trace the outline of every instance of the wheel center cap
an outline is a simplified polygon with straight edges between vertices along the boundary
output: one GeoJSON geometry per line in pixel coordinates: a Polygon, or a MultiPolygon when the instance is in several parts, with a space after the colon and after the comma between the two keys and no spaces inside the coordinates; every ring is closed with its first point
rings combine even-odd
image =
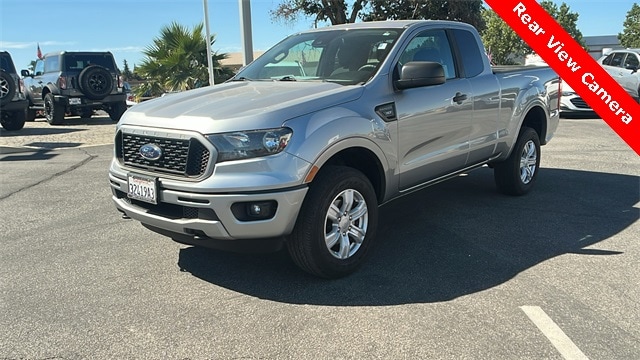
{"type": "Polygon", "coordinates": [[[348,216],[344,216],[340,219],[339,224],[340,230],[341,232],[345,232],[348,230],[350,223],[349,217],[348,216]]]}

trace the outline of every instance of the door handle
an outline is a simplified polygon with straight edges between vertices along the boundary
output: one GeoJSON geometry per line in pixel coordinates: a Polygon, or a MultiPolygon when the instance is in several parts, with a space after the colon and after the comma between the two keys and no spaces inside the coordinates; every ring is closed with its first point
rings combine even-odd
{"type": "Polygon", "coordinates": [[[457,103],[458,104],[462,104],[463,101],[467,100],[467,98],[468,98],[466,94],[463,94],[459,92],[457,92],[455,96],[453,98],[453,102],[457,103]]]}

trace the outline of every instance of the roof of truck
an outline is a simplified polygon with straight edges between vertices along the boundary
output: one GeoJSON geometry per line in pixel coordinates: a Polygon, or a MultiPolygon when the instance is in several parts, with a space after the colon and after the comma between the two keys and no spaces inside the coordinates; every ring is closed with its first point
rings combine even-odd
{"type": "Polygon", "coordinates": [[[456,25],[463,24],[467,26],[472,26],[468,24],[460,22],[443,20],[389,20],[385,21],[377,21],[361,22],[328,26],[304,31],[301,32],[332,30],[366,29],[369,28],[374,29],[378,28],[393,29],[400,29],[407,28],[413,25],[424,24],[443,25],[441,26],[456,24],[456,25]]]}

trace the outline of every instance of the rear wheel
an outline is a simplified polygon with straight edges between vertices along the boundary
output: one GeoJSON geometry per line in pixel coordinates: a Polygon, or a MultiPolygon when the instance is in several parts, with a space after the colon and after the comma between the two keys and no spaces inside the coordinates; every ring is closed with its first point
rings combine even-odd
{"type": "Polygon", "coordinates": [[[2,114],[2,118],[0,121],[3,128],[8,131],[15,131],[19,130],[23,128],[25,124],[25,111],[13,111],[15,112],[10,112],[2,114]]]}
{"type": "Polygon", "coordinates": [[[375,238],[378,215],[378,207],[376,195],[370,182],[362,173],[349,167],[332,166],[322,170],[316,177],[306,197],[293,232],[287,240],[287,248],[294,262],[302,269],[316,276],[327,278],[338,278],[354,272],[364,261],[375,238]]]}
{"type": "Polygon", "coordinates": [[[65,113],[65,109],[64,105],[60,105],[55,102],[53,94],[49,93],[46,94],[44,99],[45,115],[47,122],[52,125],[58,125],[63,122],[65,113]]]}
{"type": "Polygon", "coordinates": [[[502,162],[494,164],[494,177],[498,190],[503,193],[509,195],[523,195],[530,191],[536,181],[538,173],[540,160],[540,144],[538,135],[535,130],[527,127],[523,127],[520,132],[518,139],[509,158],[502,162]]]}

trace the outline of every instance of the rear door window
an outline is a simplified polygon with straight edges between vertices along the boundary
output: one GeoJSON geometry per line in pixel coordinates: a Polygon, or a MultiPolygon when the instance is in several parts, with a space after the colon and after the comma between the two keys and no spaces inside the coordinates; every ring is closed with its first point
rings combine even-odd
{"type": "Polygon", "coordinates": [[[622,53],[614,53],[609,64],[607,65],[618,67],[622,67],[623,61],[626,54],[621,52],[622,53]]]}

